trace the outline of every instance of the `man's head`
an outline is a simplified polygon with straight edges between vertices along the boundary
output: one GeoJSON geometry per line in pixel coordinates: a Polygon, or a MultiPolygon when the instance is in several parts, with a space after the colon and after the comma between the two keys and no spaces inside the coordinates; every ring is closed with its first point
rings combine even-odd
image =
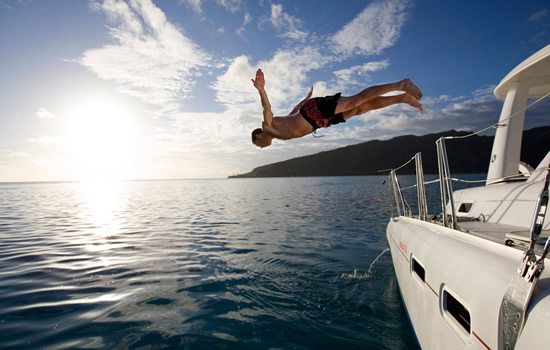
{"type": "Polygon", "coordinates": [[[256,128],[258,129],[253,130],[251,134],[252,139],[252,143],[261,148],[267,147],[267,146],[271,145],[272,137],[271,137],[260,128],[256,128]]]}

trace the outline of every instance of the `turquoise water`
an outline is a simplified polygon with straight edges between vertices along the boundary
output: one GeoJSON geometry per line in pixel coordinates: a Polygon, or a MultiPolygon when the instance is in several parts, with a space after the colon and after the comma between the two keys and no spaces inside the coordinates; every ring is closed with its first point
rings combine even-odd
{"type": "Polygon", "coordinates": [[[415,349],[417,345],[401,301],[385,236],[385,227],[390,214],[386,176],[313,178],[142,181],[86,186],[75,183],[0,184],[0,348],[48,348],[53,349],[100,348],[267,349],[415,349]]]}

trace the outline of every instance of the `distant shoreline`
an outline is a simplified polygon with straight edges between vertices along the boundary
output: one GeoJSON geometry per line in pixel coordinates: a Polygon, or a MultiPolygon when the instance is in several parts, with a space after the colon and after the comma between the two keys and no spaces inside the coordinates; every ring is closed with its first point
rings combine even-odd
{"type": "MultiPolygon", "coordinates": [[[[386,177],[389,175],[385,173],[379,173],[381,174],[358,175],[343,175],[311,176],[297,176],[263,177],[235,177],[213,178],[191,178],[169,179],[143,179],[121,180],[121,182],[152,182],[159,181],[157,182],[172,181],[210,181],[225,180],[258,179],[273,179],[296,178],[319,178],[342,177],[372,177],[377,176],[382,177],[386,177]]],[[[78,184],[82,181],[74,181],[26,181],[0,182],[0,186],[9,185],[21,185],[44,184],[78,184]]],[[[488,173],[454,173],[452,174],[458,176],[467,174],[472,175],[478,174],[484,176],[488,173]]],[[[425,173],[425,175],[439,175],[436,173],[425,173]]],[[[414,175],[412,174],[403,174],[406,175],[414,175]]]]}
{"type": "MultiPolygon", "coordinates": [[[[445,136],[465,136],[471,132],[450,130],[449,131],[419,136],[409,135],[399,136],[385,141],[373,140],[332,150],[295,158],[258,167],[247,173],[228,176],[228,178],[299,177],[344,176],[359,176],[380,175],[380,170],[398,167],[408,161],[418,152],[422,153],[424,174],[438,174],[437,159],[435,143],[438,138],[445,136]]],[[[451,173],[461,173],[465,174],[480,173],[487,173],[494,136],[483,136],[476,135],[462,140],[452,140],[447,143],[447,152],[450,164],[451,173]]],[[[520,159],[535,168],[547,153],[550,142],[550,126],[543,126],[524,131],[523,136],[522,153],[520,159]]],[[[403,174],[410,174],[416,172],[412,164],[399,171],[403,174]]]]}

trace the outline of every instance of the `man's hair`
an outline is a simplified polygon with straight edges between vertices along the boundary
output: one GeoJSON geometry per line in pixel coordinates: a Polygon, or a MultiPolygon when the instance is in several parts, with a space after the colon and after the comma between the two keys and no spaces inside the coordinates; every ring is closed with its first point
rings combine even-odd
{"type": "Polygon", "coordinates": [[[256,140],[257,138],[258,137],[256,136],[264,131],[260,128],[256,128],[258,129],[253,130],[251,134],[253,144],[256,140]]]}

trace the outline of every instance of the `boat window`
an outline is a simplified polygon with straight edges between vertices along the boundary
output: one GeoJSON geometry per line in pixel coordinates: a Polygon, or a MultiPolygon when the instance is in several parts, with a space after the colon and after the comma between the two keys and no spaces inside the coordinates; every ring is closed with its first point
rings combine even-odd
{"type": "Polygon", "coordinates": [[[473,205],[473,203],[469,202],[465,202],[467,203],[461,203],[458,210],[459,213],[466,213],[470,212],[471,209],[473,205]]]}
{"type": "Polygon", "coordinates": [[[423,282],[425,282],[425,269],[415,260],[417,259],[412,258],[412,269],[420,279],[423,282]]]}
{"type": "Polygon", "coordinates": [[[465,331],[469,334],[471,330],[470,314],[466,307],[452,295],[445,290],[443,297],[444,310],[448,312],[458,323],[459,325],[463,327],[465,331]]]}

